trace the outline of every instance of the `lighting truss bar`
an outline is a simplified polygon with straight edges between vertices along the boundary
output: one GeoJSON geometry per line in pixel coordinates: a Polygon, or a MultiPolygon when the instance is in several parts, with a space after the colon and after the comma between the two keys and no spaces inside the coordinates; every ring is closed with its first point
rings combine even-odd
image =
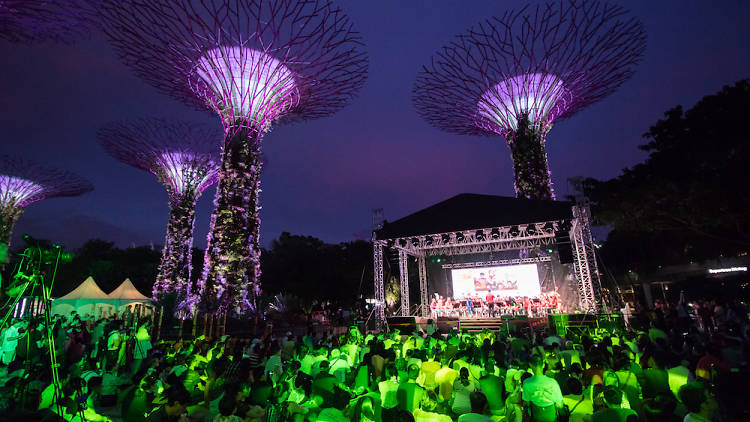
{"type": "Polygon", "coordinates": [[[449,256],[490,252],[494,252],[510,250],[530,249],[550,245],[554,243],[554,238],[539,238],[535,239],[525,239],[508,241],[501,243],[473,244],[431,249],[423,252],[428,256],[443,255],[451,255],[449,256]]]}
{"type": "MultiPolygon", "coordinates": [[[[554,238],[554,234],[563,226],[564,220],[549,221],[525,224],[450,232],[392,238],[379,240],[385,242],[387,246],[406,251],[410,255],[417,256],[423,252],[428,255],[443,254],[446,248],[461,247],[479,245],[487,245],[511,242],[521,240],[532,240],[554,238]],[[431,251],[441,251],[433,253],[431,251]]],[[[483,249],[478,252],[489,251],[492,249],[483,249]]],[[[496,250],[506,250],[512,248],[502,248],[496,250]]]]}
{"type": "Polygon", "coordinates": [[[446,264],[442,265],[442,269],[452,269],[471,268],[480,267],[501,266],[510,265],[527,264],[545,262],[551,262],[551,256],[540,256],[542,257],[526,258],[519,258],[498,260],[488,261],[446,264]]]}

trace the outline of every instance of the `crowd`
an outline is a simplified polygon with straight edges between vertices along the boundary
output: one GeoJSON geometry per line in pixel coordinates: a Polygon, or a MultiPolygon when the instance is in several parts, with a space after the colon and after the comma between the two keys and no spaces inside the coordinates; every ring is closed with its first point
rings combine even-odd
{"type": "Polygon", "coordinates": [[[149,320],[142,322],[133,316],[93,319],[82,316],[56,317],[51,331],[59,372],[60,394],[56,396],[44,327],[39,321],[16,320],[1,333],[2,344],[0,420],[212,421],[216,422],[307,421],[446,421],[472,422],[489,421],[731,421],[750,420],[744,395],[750,332],[746,310],[741,304],[658,304],[654,310],[634,314],[631,328],[570,330],[562,335],[528,329],[510,332],[440,333],[432,323],[421,331],[364,333],[354,326],[341,335],[297,336],[269,331],[252,339],[198,337],[193,340],[152,340],[149,320]]]}

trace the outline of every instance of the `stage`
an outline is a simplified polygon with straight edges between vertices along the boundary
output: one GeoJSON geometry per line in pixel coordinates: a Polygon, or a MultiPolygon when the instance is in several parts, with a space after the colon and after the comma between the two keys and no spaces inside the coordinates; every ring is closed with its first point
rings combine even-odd
{"type": "Polygon", "coordinates": [[[545,317],[506,316],[491,318],[447,317],[427,318],[416,316],[395,316],[387,318],[388,327],[391,331],[398,330],[403,334],[409,334],[416,330],[428,333],[430,323],[434,325],[435,331],[441,334],[446,334],[454,330],[464,333],[476,333],[484,330],[507,333],[532,330],[539,332],[546,330],[550,333],[563,336],[569,332],[580,333],[591,330],[604,330],[611,331],[624,328],[624,322],[621,314],[607,314],[580,313],[576,314],[550,314],[545,317]]]}

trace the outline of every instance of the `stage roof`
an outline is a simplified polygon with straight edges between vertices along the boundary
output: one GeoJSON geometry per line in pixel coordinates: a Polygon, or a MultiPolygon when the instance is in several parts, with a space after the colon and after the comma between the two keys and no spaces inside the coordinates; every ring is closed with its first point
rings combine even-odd
{"type": "Polygon", "coordinates": [[[392,222],[386,222],[383,228],[376,232],[377,239],[385,239],[432,234],[475,229],[497,227],[557,220],[572,220],[572,203],[565,201],[536,200],[476,194],[463,193],[455,196],[392,222]]]}

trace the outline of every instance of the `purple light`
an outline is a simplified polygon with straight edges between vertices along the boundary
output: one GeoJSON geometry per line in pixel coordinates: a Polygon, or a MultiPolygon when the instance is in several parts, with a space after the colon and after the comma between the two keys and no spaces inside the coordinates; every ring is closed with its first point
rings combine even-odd
{"type": "Polygon", "coordinates": [[[220,164],[208,155],[204,155],[182,151],[166,151],[154,157],[153,172],[174,196],[182,196],[191,192],[195,192],[199,194],[216,182],[220,164]]]}
{"type": "Polygon", "coordinates": [[[71,196],[77,196],[93,190],[93,186],[87,181],[74,174],[64,171],[48,168],[27,160],[0,155],[0,242],[9,243],[15,223],[22,213],[25,207],[33,203],[47,198],[71,196]]]}
{"type": "Polygon", "coordinates": [[[169,195],[169,207],[170,211],[162,257],[152,293],[155,298],[160,298],[165,294],[176,292],[182,301],[193,292],[190,282],[194,221],[194,209],[197,200],[205,189],[217,181],[220,167],[218,150],[214,143],[223,137],[218,130],[209,130],[188,122],[167,121],[162,119],[143,119],[132,122],[113,122],[99,130],[100,143],[110,155],[122,162],[153,174],[165,187],[169,195]]]}
{"type": "Polygon", "coordinates": [[[503,136],[509,147],[514,167],[514,184],[518,198],[554,199],[545,147],[546,137],[554,121],[571,116],[581,109],[611,94],[634,73],[634,67],[645,51],[646,37],[642,24],[620,7],[593,1],[582,2],[560,2],[524,8],[487,19],[455,38],[435,54],[430,62],[419,73],[413,90],[415,107],[422,117],[437,128],[457,134],[503,136]]]}
{"type": "Polygon", "coordinates": [[[197,62],[196,73],[212,91],[212,97],[221,100],[211,104],[216,112],[221,115],[228,125],[240,118],[244,118],[251,126],[266,128],[276,118],[299,103],[299,95],[292,72],[278,60],[268,54],[247,48],[232,46],[222,46],[209,50],[197,62]]]}
{"type": "Polygon", "coordinates": [[[497,84],[483,94],[477,105],[479,115],[484,119],[478,119],[476,124],[504,136],[518,129],[518,120],[524,115],[535,127],[542,128],[552,124],[555,119],[566,111],[567,105],[571,103],[570,93],[566,91],[561,80],[554,75],[539,73],[521,75],[507,79],[497,84]]]}
{"type": "Polygon", "coordinates": [[[0,175],[0,204],[3,206],[13,206],[24,207],[33,202],[35,198],[43,194],[44,187],[32,181],[10,176],[0,175]]]}
{"type": "Polygon", "coordinates": [[[345,14],[327,0],[282,0],[266,1],[186,0],[177,2],[130,0],[100,0],[101,26],[121,58],[142,78],[167,95],[202,109],[208,109],[220,115],[224,130],[223,143],[217,142],[216,149],[222,151],[221,167],[199,289],[191,292],[201,297],[187,299],[183,308],[199,302],[205,310],[242,313],[254,308],[255,294],[260,283],[259,204],[262,136],[275,124],[329,116],[344,107],[362,86],[366,77],[367,58],[361,47],[361,38],[345,14]]]}

